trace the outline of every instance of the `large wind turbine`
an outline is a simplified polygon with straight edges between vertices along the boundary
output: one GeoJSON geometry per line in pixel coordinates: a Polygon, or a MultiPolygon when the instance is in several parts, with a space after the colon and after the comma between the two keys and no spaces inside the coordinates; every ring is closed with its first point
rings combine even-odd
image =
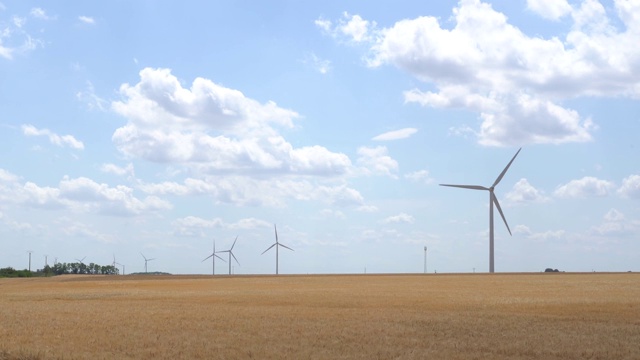
{"type": "Polygon", "coordinates": [[[154,258],[147,259],[141,252],[142,257],[145,259],[145,273],[147,273],[147,265],[148,261],[151,261],[156,259],[154,258]]]}
{"type": "Polygon", "coordinates": [[[489,203],[489,215],[490,229],[489,233],[490,241],[490,273],[494,273],[494,233],[493,210],[494,203],[498,210],[511,236],[511,232],[497,198],[494,193],[494,188],[498,185],[521,150],[520,148],[494,182],[489,188],[477,185],[463,185],[441,184],[439,186],[444,186],[462,188],[476,190],[482,190],[489,191],[490,202],[489,203]]]}
{"type": "Polygon", "coordinates": [[[213,242],[213,250],[212,254],[203,260],[201,261],[203,262],[210,258],[212,258],[212,275],[215,275],[215,259],[216,257],[223,261],[226,261],[218,255],[215,249],[215,239],[213,242]]]}
{"type": "Polygon", "coordinates": [[[276,276],[278,273],[278,262],[279,264],[278,257],[279,256],[278,247],[280,247],[281,246],[292,251],[294,251],[294,250],[278,242],[278,237],[276,225],[274,223],[274,226],[276,242],[264,251],[261,255],[265,253],[275,246],[276,248],[276,276]]]}
{"type": "Polygon", "coordinates": [[[218,253],[222,253],[226,252],[229,253],[229,275],[231,275],[231,268],[232,264],[231,257],[233,257],[238,265],[240,265],[237,259],[233,253],[232,254],[233,247],[234,247],[238,237],[237,235],[231,247],[229,250],[221,251],[218,253]]]}

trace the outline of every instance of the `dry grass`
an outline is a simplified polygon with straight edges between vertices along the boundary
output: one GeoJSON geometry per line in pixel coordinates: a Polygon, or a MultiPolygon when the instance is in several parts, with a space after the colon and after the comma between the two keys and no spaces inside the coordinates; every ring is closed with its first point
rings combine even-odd
{"type": "Polygon", "coordinates": [[[619,274],[390,275],[210,277],[205,276],[130,277],[70,276],[42,279],[0,279],[0,359],[104,359],[200,358],[237,359],[351,359],[640,359],[640,274],[619,274]]]}

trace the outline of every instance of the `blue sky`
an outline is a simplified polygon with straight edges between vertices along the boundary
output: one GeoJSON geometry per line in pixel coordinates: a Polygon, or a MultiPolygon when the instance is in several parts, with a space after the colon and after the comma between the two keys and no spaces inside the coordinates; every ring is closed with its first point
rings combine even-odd
{"type": "MultiPolygon", "coordinates": [[[[428,247],[428,272],[488,272],[488,193],[441,187],[440,183],[490,186],[519,148],[523,149],[495,191],[513,235],[496,216],[496,271],[542,271],[546,266],[568,271],[640,271],[640,137],[640,4],[634,1],[563,0],[423,2],[346,1],[342,2],[252,1],[222,2],[188,1],[39,2],[1,0],[0,11],[0,262],[1,267],[27,268],[29,250],[33,251],[33,268],[44,266],[44,259],[71,262],[86,256],[85,262],[125,264],[127,273],[145,270],[141,252],[153,259],[148,270],[175,273],[211,273],[211,263],[200,261],[210,254],[213,239],[218,250],[226,250],[237,235],[235,274],[263,274],[275,272],[275,253],[260,254],[274,242],[273,224],[277,224],[280,241],[296,251],[280,251],[280,273],[423,272],[424,245],[428,247]]],[[[228,272],[226,263],[218,262],[216,273],[228,272]]]]}

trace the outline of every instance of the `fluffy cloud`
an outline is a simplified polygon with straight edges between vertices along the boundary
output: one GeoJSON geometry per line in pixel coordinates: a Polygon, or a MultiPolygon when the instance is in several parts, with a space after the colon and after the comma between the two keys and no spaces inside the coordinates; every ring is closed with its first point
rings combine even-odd
{"type": "MultiPolygon", "coordinates": [[[[557,19],[570,14],[574,25],[564,38],[531,36],[510,23],[505,15],[493,9],[491,5],[478,0],[461,0],[453,12],[453,28],[442,26],[438,18],[426,16],[398,21],[389,28],[377,29],[370,21],[367,34],[359,37],[363,39],[369,38],[370,50],[368,65],[372,67],[391,65],[406,71],[422,81],[435,85],[436,91],[409,90],[405,94],[405,100],[427,106],[445,108],[463,108],[476,112],[483,123],[475,134],[482,145],[499,146],[530,143],[558,143],[590,141],[596,127],[592,121],[562,104],[562,100],[584,96],[619,96],[640,97],[640,72],[634,70],[640,66],[640,49],[634,42],[640,33],[640,6],[628,1],[615,1],[614,6],[620,22],[610,20],[601,4],[595,0],[584,1],[579,7],[573,8],[564,1],[529,0],[528,8],[548,18],[557,19]]],[[[336,30],[330,23],[324,22],[325,28],[336,30]]]]}
{"type": "Polygon", "coordinates": [[[57,187],[41,186],[31,182],[20,183],[17,177],[1,169],[0,174],[0,200],[7,202],[45,209],[68,209],[79,212],[91,212],[110,215],[123,216],[140,215],[144,213],[170,209],[172,204],[155,196],[148,196],[142,199],[136,197],[132,188],[120,185],[112,187],[106,184],[100,184],[86,177],[72,178],[64,177],[57,187]]]}
{"type": "Polygon", "coordinates": [[[378,135],[372,138],[373,141],[389,141],[403,139],[407,138],[415,134],[418,130],[414,128],[404,128],[397,130],[391,131],[378,135]]]}
{"type": "Polygon", "coordinates": [[[600,236],[623,235],[635,234],[638,228],[639,223],[627,219],[624,214],[616,209],[611,209],[603,216],[603,222],[597,226],[591,228],[592,233],[600,236]]]}
{"type": "Polygon", "coordinates": [[[412,172],[404,175],[404,177],[412,181],[417,182],[422,182],[428,184],[432,183],[433,179],[429,176],[429,172],[426,170],[420,170],[418,171],[412,172]]]}
{"type": "Polygon", "coordinates": [[[396,179],[398,177],[394,174],[398,169],[398,162],[388,155],[388,149],[384,146],[379,146],[374,148],[366,147],[360,147],[357,151],[359,156],[357,162],[360,167],[362,172],[367,175],[386,175],[396,179]]]}
{"type": "Polygon", "coordinates": [[[303,61],[304,63],[309,65],[315,69],[317,71],[322,74],[326,74],[330,72],[331,68],[331,61],[323,59],[320,59],[316,54],[312,53],[306,57],[303,61]]]}
{"type": "Polygon", "coordinates": [[[524,177],[515,184],[512,190],[505,195],[506,200],[510,202],[515,203],[546,202],[550,200],[542,191],[537,189],[530,184],[524,177]]]}
{"type": "Polygon", "coordinates": [[[581,179],[572,180],[566,184],[560,186],[555,190],[554,195],[561,198],[573,198],[596,197],[600,197],[607,196],[614,187],[613,183],[609,181],[588,176],[581,179]]]}
{"type": "Polygon", "coordinates": [[[84,16],[79,16],[78,19],[79,20],[83,23],[91,25],[95,24],[95,19],[92,17],[86,16],[82,15],[84,16]]]}
{"type": "Polygon", "coordinates": [[[121,176],[127,175],[132,177],[135,175],[134,170],[133,164],[129,163],[126,167],[120,167],[114,164],[103,164],[100,169],[102,171],[106,173],[111,173],[116,175],[121,176]]]}
{"type": "MultiPolygon", "coordinates": [[[[32,35],[27,24],[27,16],[14,15],[9,19],[4,19],[0,15],[0,57],[10,60],[16,55],[26,53],[44,45],[43,41],[32,35]]],[[[35,8],[31,10],[30,15],[35,18],[44,19],[42,16],[47,16],[43,9],[35,8]]]]}
{"type": "Polygon", "coordinates": [[[34,8],[32,8],[30,12],[30,15],[36,18],[44,20],[48,20],[52,18],[46,13],[47,12],[43,9],[38,7],[34,8]]]}
{"type": "Polygon", "coordinates": [[[569,14],[572,9],[566,0],[527,0],[527,8],[532,11],[540,15],[545,18],[553,20],[557,20],[562,17],[569,14]]]}
{"type": "Polygon", "coordinates": [[[622,182],[622,186],[616,191],[624,197],[635,198],[640,198],[640,175],[631,175],[625,178],[624,178],[622,182]]]}
{"type": "Polygon", "coordinates": [[[281,108],[272,102],[261,104],[254,100],[246,97],[239,91],[220,86],[207,79],[196,78],[189,89],[183,87],[175,76],[167,69],[157,69],[145,68],[140,73],[141,81],[133,86],[124,83],[119,90],[125,100],[112,102],[112,109],[129,120],[128,124],[116,130],[112,138],[118,149],[127,156],[141,158],[156,162],[170,162],[197,166],[202,170],[233,173],[255,173],[341,176],[352,166],[347,155],[332,152],[322,146],[309,146],[295,148],[276,132],[274,126],[290,128],[298,114],[290,110],[281,108]]]}
{"type": "Polygon", "coordinates": [[[174,234],[181,236],[198,237],[203,237],[210,233],[209,229],[218,228],[233,230],[243,230],[261,228],[270,228],[274,225],[263,220],[252,218],[247,218],[241,219],[234,223],[227,223],[220,218],[215,218],[208,220],[193,216],[188,216],[188,217],[176,219],[172,224],[174,230],[174,234]]]}
{"type": "Polygon", "coordinates": [[[315,21],[315,24],[326,33],[337,38],[343,38],[355,43],[358,43],[370,40],[372,30],[376,28],[376,23],[365,20],[360,15],[352,15],[346,12],[344,12],[342,17],[335,26],[330,20],[320,18],[315,21]]]}
{"type": "Polygon", "coordinates": [[[285,206],[287,200],[312,201],[318,201],[342,207],[359,206],[364,205],[364,198],[358,191],[344,184],[338,185],[323,185],[307,180],[281,179],[276,180],[246,177],[242,176],[226,176],[222,177],[207,177],[203,179],[186,178],[183,183],[167,182],[152,184],[141,184],[138,188],[150,195],[177,195],[182,196],[207,195],[212,196],[215,202],[233,204],[245,206],[261,206],[280,207],[285,206]]]}
{"type": "Polygon", "coordinates": [[[52,144],[56,145],[61,147],[66,146],[79,150],[84,150],[84,144],[71,135],[59,135],[54,133],[47,129],[38,129],[32,125],[22,125],[22,131],[25,136],[43,136],[47,137],[52,144]]]}
{"type": "Polygon", "coordinates": [[[405,213],[401,213],[396,215],[385,218],[382,222],[386,224],[393,223],[406,223],[411,224],[415,222],[415,221],[414,217],[405,213]]]}

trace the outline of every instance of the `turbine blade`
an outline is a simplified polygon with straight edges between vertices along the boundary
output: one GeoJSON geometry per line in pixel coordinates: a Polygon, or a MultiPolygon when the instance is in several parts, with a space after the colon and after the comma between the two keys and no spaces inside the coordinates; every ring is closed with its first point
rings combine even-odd
{"type": "Polygon", "coordinates": [[[495,204],[505,224],[510,235],[512,236],[512,234],[505,217],[495,194],[492,191],[491,196],[492,202],[495,204]]]}
{"type": "Polygon", "coordinates": [[[225,260],[221,257],[217,255],[214,256],[216,257],[225,262],[227,261],[225,260]]]}
{"type": "Polygon", "coordinates": [[[213,254],[202,260],[202,262],[203,262],[207,260],[213,256],[215,255],[213,254]]]}
{"type": "Polygon", "coordinates": [[[237,240],[238,236],[237,235],[233,243],[231,248],[229,249],[232,250],[235,245],[235,244],[237,240]]]}
{"type": "Polygon", "coordinates": [[[265,253],[278,244],[276,243],[275,243],[272,245],[264,251],[261,255],[265,253]]]}
{"type": "Polygon", "coordinates": [[[231,255],[234,259],[238,265],[240,265],[237,259],[233,253],[231,251],[230,253],[231,255]]]}
{"type": "Polygon", "coordinates": [[[278,236],[277,231],[276,224],[274,224],[274,229],[275,233],[276,243],[278,243],[278,236]]]}
{"type": "Polygon", "coordinates": [[[146,260],[148,259],[141,253],[140,253],[142,257],[146,260]]]}
{"type": "Polygon", "coordinates": [[[516,153],[511,160],[504,169],[495,181],[492,186],[493,187],[497,186],[499,182],[500,182],[515,159],[517,155],[518,155],[522,148],[520,148],[516,153]]]}
{"type": "Polygon", "coordinates": [[[475,185],[462,185],[444,184],[438,184],[441,186],[452,187],[469,189],[478,190],[489,190],[489,188],[483,186],[475,185]]]}
{"type": "Polygon", "coordinates": [[[151,261],[156,259],[154,258],[150,258],[152,259],[148,259],[147,261],[151,261]]]}
{"type": "Polygon", "coordinates": [[[294,251],[294,250],[280,243],[278,245],[283,247],[292,251],[294,251]]]}

